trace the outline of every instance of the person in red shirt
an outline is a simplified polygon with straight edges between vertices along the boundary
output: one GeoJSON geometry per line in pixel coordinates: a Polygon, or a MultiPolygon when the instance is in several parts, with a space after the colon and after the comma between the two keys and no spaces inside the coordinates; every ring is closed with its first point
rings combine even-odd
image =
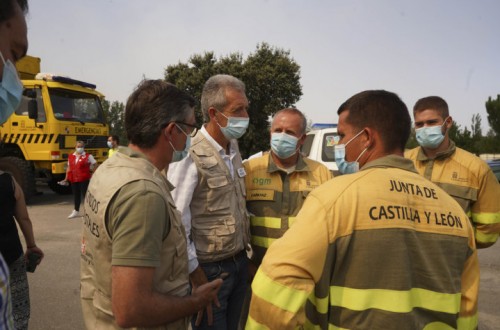
{"type": "Polygon", "coordinates": [[[92,155],[84,152],[84,141],[77,141],[75,148],[75,152],[69,156],[67,169],[65,178],[60,184],[67,184],[67,181],[71,183],[72,190],[74,197],[74,209],[68,217],[70,219],[82,216],[79,211],[82,196],[84,197],[86,193],[92,173],[96,165],[96,161],[92,155]]]}

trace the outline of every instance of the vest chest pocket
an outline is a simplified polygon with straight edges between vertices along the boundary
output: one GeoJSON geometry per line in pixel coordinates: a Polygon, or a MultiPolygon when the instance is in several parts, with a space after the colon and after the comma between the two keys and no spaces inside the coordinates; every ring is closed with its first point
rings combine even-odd
{"type": "Polygon", "coordinates": [[[219,220],[217,224],[209,228],[197,228],[192,232],[198,255],[208,255],[214,252],[227,251],[233,250],[235,247],[234,235],[235,231],[235,220],[232,216],[219,220]]]}
{"type": "Polygon", "coordinates": [[[207,178],[207,186],[209,187],[209,191],[207,193],[207,211],[215,211],[225,209],[230,209],[230,204],[229,195],[231,192],[231,185],[226,176],[218,176],[218,177],[207,178]]]}

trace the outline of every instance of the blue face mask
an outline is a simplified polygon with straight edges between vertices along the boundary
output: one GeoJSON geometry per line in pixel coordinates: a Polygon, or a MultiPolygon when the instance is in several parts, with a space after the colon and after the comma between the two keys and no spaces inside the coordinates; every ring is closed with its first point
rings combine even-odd
{"type": "Polygon", "coordinates": [[[443,141],[445,137],[441,128],[446,124],[446,120],[450,117],[447,117],[442,125],[423,127],[419,128],[415,130],[417,142],[418,142],[420,146],[427,148],[434,149],[438,148],[443,141]]]}
{"type": "Polygon", "coordinates": [[[297,150],[297,146],[298,138],[294,136],[284,133],[272,133],[271,138],[271,148],[274,154],[281,159],[285,159],[290,157],[295,154],[297,150]]]}
{"type": "Polygon", "coordinates": [[[223,113],[219,111],[220,114],[227,118],[227,123],[226,127],[222,127],[218,124],[224,136],[229,140],[234,139],[238,139],[245,134],[249,123],[249,117],[226,117],[223,113]]]}
{"type": "Polygon", "coordinates": [[[335,159],[339,172],[343,174],[350,174],[355,173],[359,171],[359,163],[358,161],[362,155],[366,152],[367,148],[362,151],[355,161],[349,162],[345,160],[345,149],[347,145],[361,134],[365,130],[362,130],[358,133],[345,144],[334,145],[335,159]]]}
{"type": "Polygon", "coordinates": [[[112,149],[113,147],[113,143],[111,141],[107,141],[107,144],[108,148],[112,149]]]}
{"type": "Polygon", "coordinates": [[[0,52],[0,57],[4,65],[2,79],[0,83],[0,125],[7,121],[10,116],[16,110],[20,103],[22,98],[23,86],[19,78],[15,67],[9,59],[6,63],[2,55],[0,52]]]}
{"type": "Polygon", "coordinates": [[[170,141],[169,141],[174,151],[172,155],[171,163],[180,161],[186,157],[191,144],[191,136],[187,134],[176,124],[177,128],[179,128],[186,136],[187,137],[184,149],[180,151],[177,151],[170,141]]]}

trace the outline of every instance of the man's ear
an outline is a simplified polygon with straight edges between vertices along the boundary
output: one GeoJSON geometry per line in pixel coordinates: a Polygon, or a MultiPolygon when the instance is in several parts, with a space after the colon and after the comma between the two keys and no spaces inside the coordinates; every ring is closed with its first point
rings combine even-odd
{"type": "Polygon", "coordinates": [[[215,118],[217,111],[214,107],[209,107],[208,112],[207,110],[209,118],[211,121],[214,117],[215,118]]]}
{"type": "Polygon", "coordinates": [[[377,144],[377,140],[379,139],[379,134],[373,129],[369,127],[367,127],[364,129],[364,133],[363,133],[361,138],[364,139],[363,146],[365,148],[371,148],[375,145],[377,144]]]}
{"type": "Polygon", "coordinates": [[[170,122],[163,130],[163,132],[162,134],[169,140],[167,141],[172,141],[173,130],[176,129],[176,126],[174,122],[170,122]]]}

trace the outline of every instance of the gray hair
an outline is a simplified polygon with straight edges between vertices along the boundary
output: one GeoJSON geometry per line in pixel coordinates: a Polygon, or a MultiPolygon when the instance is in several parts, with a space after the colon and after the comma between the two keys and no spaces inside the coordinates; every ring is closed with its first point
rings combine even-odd
{"type": "Polygon", "coordinates": [[[208,79],[204,85],[201,98],[201,108],[205,123],[209,121],[208,108],[213,107],[220,111],[226,106],[227,102],[225,93],[227,89],[231,89],[239,91],[245,94],[245,85],[242,81],[237,78],[230,75],[220,74],[212,76],[208,79]]]}
{"type": "Polygon", "coordinates": [[[284,108],[275,113],[271,120],[275,121],[274,120],[279,114],[283,113],[294,114],[300,117],[301,119],[301,133],[304,134],[306,133],[307,125],[307,120],[304,114],[299,110],[295,108],[284,108]]]}

